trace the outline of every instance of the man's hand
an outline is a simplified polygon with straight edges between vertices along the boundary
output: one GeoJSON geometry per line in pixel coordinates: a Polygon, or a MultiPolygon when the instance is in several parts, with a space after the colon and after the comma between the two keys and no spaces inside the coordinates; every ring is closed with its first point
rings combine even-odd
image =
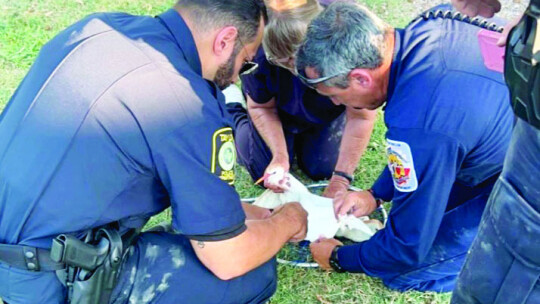
{"type": "Polygon", "coordinates": [[[281,193],[285,190],[290,186],[288,178],[285,173],[288,173],[290,166],[289,162],[288,157],[282,156],[275,156],[265,170],[264,176],[268,176],[264,180],[264,186],[269,189],[277,193],[281,193]]]}
{"type": "Polygon", "coordinates": [[[357,217],[368,215],[375,211],[377,207],[377,203],[375,199],[372,194],[368,191],[351,191],[346,194],[343,204],[339,206],[334,205],[335,214],[338,218],[341,215],[352,214],[357,217]]]}
{"type": "Polygon", "coordinates": [[[345,197],[347,193],[350,184],[349,180],[344,177],[337,175],[333,175],[331,178],[328,186],[323,193],[322,196],[335,199],[333,201],[334,207],[334,211],[336,210],[336,206],[340,207],[344,202],[345,197]]]}
{"type": "Polygon", "coordinates": [[[310,248],[312,255],[314,259],[319,265],[323,269],[328,271],[332,269],[329,263],[330,257],[332,252],[335,247],[339,245],[343,245],[341,242],[335,239],[320,239],[310,244],[310,248]]]}
{"type": "Polygon", "coordinates": [[[348,189],[350,184],[349,180],[344,177],[337,175],[332,175],[328,186],[323,193],[322,196],[329,198],[335,198],[338,193],[348,192],[347,191],[348,189]]]}
{"type": "Polygon", "coordinates": [[[474,17],[478,15],[488,18],[493,17],[495,13],[499,12],[501,9],[501,5],[499,0],[452,0],[452,5],[459,11],[469,16],[470,17],[474,17]]]}
{"type": "Polygon", "coordinates": [[[271,212],[269,209],[256,206],[252,204],[242,202],[242,206],[246,215],[246,219],[249,220],[260,220],[268,218],[271,216],[271,212]]]}
{"type": "Polygon", "coordinates": [[[280,206],[276,208],[272,214],[272,217],[277,216],[282,216],[287,218],[287,224],[290,225],[292,231],[291,236],[289,240],[291,242],[297,242],[301,241],[306,238],[307,230],[307,213],[298,202],[292,202],[280,206]]]}

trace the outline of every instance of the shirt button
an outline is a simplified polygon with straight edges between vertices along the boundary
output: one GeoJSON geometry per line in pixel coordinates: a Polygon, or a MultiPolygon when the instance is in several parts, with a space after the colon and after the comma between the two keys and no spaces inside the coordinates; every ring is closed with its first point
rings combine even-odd
{"type": "Polygon", "coordinates": [[[30,251],[29,251],[25,252],[26,259],[27,258],[31,259],[34,258],[34,253],[30,251]]]}
{"type": "Polygon", "coordinates": [[[36,269],[36,265],[35,264],[30,262],[30,263],[27,264],[27,268],[30,270],[34,270],[36,269]]]}

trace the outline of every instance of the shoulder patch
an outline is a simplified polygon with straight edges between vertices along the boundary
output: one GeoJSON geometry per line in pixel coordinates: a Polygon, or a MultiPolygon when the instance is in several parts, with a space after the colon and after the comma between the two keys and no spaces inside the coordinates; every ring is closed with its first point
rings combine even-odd
{"type": "Polygon", "coordinates": [[[410,147],[407,143],[388,139],[387,140],[386,152],[388,160],[388,167],[392,176],[394,185],[397,190],[403,192],[411,192],[417,190],[418,184],[414,164],[410,147]]]}
{"type": "Polygon", "coordinates": [[[215,131],[212,140],[212,149],[211,172],[218,176],[221,179],[227,182],[231,185],[234,184],[235,176],[234,169],[236,162],[236,150],[232,128],[226,127],[227,128],[222,128],[215,131]]]}

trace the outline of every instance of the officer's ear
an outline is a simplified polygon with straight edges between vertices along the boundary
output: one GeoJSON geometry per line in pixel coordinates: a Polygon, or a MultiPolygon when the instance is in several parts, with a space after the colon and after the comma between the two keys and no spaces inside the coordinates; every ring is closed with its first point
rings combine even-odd
{"type": "Polygon", "coordinates": [[[227,26],[218,31],[214,41],[213,47],[213,51],[216,56],[228,60],[233,52],[238,33],[236,27],[232,26],[227,26]]]}
{"type": "Polygon", "coordinates": [[[350,85],[355,86],[362,89],[369,89],[373,87],[374,83],[373,75],[371,75],[370,71],[366,69],[362,69],[358,68],[353,70],[349,73],[349,77],[350,85]]]}

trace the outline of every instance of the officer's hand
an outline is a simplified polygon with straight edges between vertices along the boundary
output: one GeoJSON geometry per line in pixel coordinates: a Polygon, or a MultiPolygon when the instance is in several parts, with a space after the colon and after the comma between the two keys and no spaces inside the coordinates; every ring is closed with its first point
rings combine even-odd
{"type": "Polygon", "coordinates": [[[289,178],[286,173],[288,173],[290,166],[288,159],[278,157],[274,157],[270,163],[267,167],[264,174],[265,177],[264,182],[264,186],[269,189],[277,193],[281,193],[290,187],[289,178]]]}
{"type": "Polygon", "coordinates": [[[242,206],[244,211],[246,215],[246,219],[249,220],[259,220],[268,218],[271,216],[271,212],[269,209],[242,202],[242,206]]]}
{"type": "Polygon", "coordinates": [[[497,45],[501,47],[505,46],[506,44],[509,33],[519,22],[523,16],[524,15],[520,15],[520,16],[510,21],[505,25],[502,33],[501,36],[497,42],[497,45]]]}
{"type": "Polygon", "coordinates": [[[474,17],[478,15],[488,18],[493,17],[495,13],[499,12],[501,9],[501,3],[497,0],[452,0],[452,5],[459,11],[469,16],[470,17],[474,17]]]}
{"type": "Polygon", "coordinates": [[[377,203],[375,199],[372,194],[368,191],[349,191],[346,195],[344,201],[342,205],[337,207],[334,204],[335,211],[337,217],[348,214],[352,214],[357,217],[368,215],[375,211],[377,207],[377,203]]]}
{"type": "Polygon", "coordinates": [[[335,247],[339,245],[343,245],[341,242],[335,239],[320,239],[310,244],[310,248],[313,258],[319,265],[323,269],[328,271],[332,269],[329,263],[330,257],[332,252],[335,247]]]}
{"type": "Polygon", "coordinates": [[[348,190],[350,184],[349,180],[341,176],[337,175],[333,175],[331,178],[328,186],[323,193],[322,196],[330,198],[333,198],[334,210],[335,212],[337,207],[340,207],[343,203],[348,190]]]}
{"type": "Polygon", "coordinates": [[[298,242],[306,238],[307,230],[307,213],[298,202],[292,202],[280,206],[276,208],[272,214],[272,216],[283,216],[287,218],[288,225],[291,229],[291,236],[289,240],[291,242],[298,242]]]}

